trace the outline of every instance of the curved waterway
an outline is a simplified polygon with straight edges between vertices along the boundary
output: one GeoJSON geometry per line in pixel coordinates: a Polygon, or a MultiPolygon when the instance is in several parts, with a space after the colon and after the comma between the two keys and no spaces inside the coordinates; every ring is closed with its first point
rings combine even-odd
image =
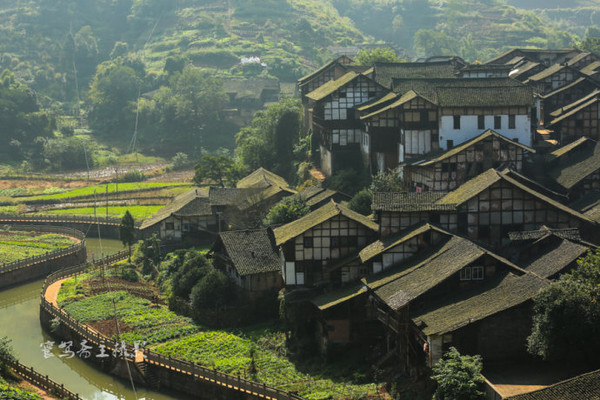
{"type": "MultiPolygon", "coordinates": [[[[135,395],[130,383],[105,373],[76,357],[72,359],[59,358],[59,349],[55,346],[54,357],[45,359],[39,344],[53,339],[42,330],[39,319],[40,292],[43,284],[43,280],[34,282],[0,291],[0,337],[8,336],[18,359],[24,364],[32,367],[41,374],[47,375],[56,382],[64,384],[66,388],[86,399],[93,400],[136,399],[135,395]]],[[[94,257],[100,257],[100,246],[105,255],[111,254],[123,249],[122,244],[117,240],[102,240],[102,247],[97,239],[86,239],[88,251],[88,258],[94,257]]],[[[178,393],[177,397],[155,392],[136,386],[137,394],[137,399],[157,400],[170,400],[184,398],[178,393]]]]}

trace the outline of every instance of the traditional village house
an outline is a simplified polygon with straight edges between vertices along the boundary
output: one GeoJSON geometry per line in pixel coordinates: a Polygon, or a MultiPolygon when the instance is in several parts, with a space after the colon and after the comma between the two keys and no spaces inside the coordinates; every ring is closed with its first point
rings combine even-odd
{"type": "Polygon", "coordinates": [[[398,93],[395,98],[389,94],[377,101],[360,107],[361,119],[365,124],[365,132],[361,149],[364,159],[373,171],[392,169],[403,163],[416,160],[426,154],[452,148],[478,136],[488,128],[528,147],[532,141],[530,117],[534,99],[532,89],[512,79],[474,79],[416,79],[394,80],[394,91],[398,93]]]}
{"type": "Polygon", "coordinates": [[[457,57],[452,57],[446,60],[405,63],[383,63],[379,62],[374,64],[373,69],[372,76],[375,81],[386,88],[391,89],[394,79],[449,79],[457,77],[461,69],[468,66],[463,60],[457,57]]]}
{"type": "Polygon", "coordinates": [[[591,400],[600,400],[600,370],[595,370],[557,383],[537,390],[522,394],[514,395],[504,398],[504,400],[547,400],[551,399],[572,400],[578,400],[582,399],[591,400]]]}
{"type": "Polygon", "coordinates": [[[303,125],[306,130],[305,135],[311,127],[310,118],[312,104],[311,105],[306,95],[328,82],[339,79],[348,72],[352,72],[363,73],[371,67],[365,66],[360,66],[354,65],[354,61],[346,55],[343,55],[330,61],[315,71],[299,79],[297,83],[302,101],[303,111],[303,125]]]}
{"type": "Polygon", "coordinates": [[[309,108],[313,110],[309,118],[313,133],[317,136],[319,143],[321,163],[321,169],[325,175],[330,176],[336,171],[355,165],[355,160],[360,159],[360,145],[362,138],[362,126],[356,106],[378,97],[385,93],[386,89],[365,75],[349,72],[337,80],[328,82],[306,95],[309,101],[309,108]]]}
{"type": "Polygon", "coordinates": [[[511,65],[499,64],[472,64],[464,66],[458,73],[460,78],[505,78],[509,77],[509,74],[513,68],[511,65]]]}
{"type": "Polygon", "coordinates": [[[537,62],[549,66],[555,64],[562,64],[573,59],[583,52],[574,48],[556,49],[532,49],[514,48],[516,49],[511,49],[485,62],[484,64],[505,64],[514,65],[519,63],[524,60],[537,62]]]}
{"type": "Polygon", "coordinates": [[[543,126],[552,120],[551,113],[554,111],[567,106],[577,100],[585,97],[594,91],[600,88],[600,83],[586,77],[581,77],[570,83],[544,95],[538,95],[537,106],[537,110],[539,111],[538,120],[540,121],[540,125],[543,126]]]}
{"type": "Polygon", "coordinates": [[[600,140],[600,122],[599,113],[600,89],[596,89],[589,94],[579,99],[550,113],[550,119],[545,125],[546,128],[556,131],[560,143],[564,145],[574,141],[583,136],[586,136],[596,140],[600,140]]]}
{"type": "Polygon", "coordinates": [[[221,232],[218,237],[209,254],[214,260],[214,266],[224,271],[252,300],[262,295],[275,293],[283,287],[283,282],[281,274],[281,263],[278,251],[271,231],[265,227],[261,229],[221,232]]]}
{"type": "Polygon", "coordinates": [[[223,88],[228,97],[227,114],[230,118],[240,124],[248,124],[251,120],[256,111],[263,109],[268,103],[277,102],[280,91],[280,83],[276,80],[261,79],[245,80],[234,80],[228,79],[223,82],[223,88]]]}
{"type": "Polygon", "coordinates": [[[508,233],[512,244],[506,250],[506,254],[510,254],[511,259],[526,270],[544,278],[555,280],[562,274],[570,272],[577,267],[577,260],[595,247],[590,243],[583,241],[577,229],[552,229],[542,225],[540,230],[508,233]]]}
{"type": "Polygon", "coordinates": [[[297,193],[304,198],[311,211],[313,211],[327,204],[332,200],[337,203],[346,202],[350,201],[351,197],[347,195],[330,189],[324,188],[320,186],[308,186],[297,193]]]}
{"type": "Polygon", "coordinates": [[[578,140],[555,151],[550,154],[549,164],[551,168],[547,175],[566,193],[570,201],[575,201],[583,197],[592,192],[600,192],[600,143],[590,139],[583,137],[578,140]]]}
{"type": "Polygon", "coordinates": [[[172,201],[162,208],[150,218],[144,221],[140,227],[143,237],[149,237],[154,233],[162,240],[180,240],[197,238],[204,235],[216,234],[218,231],[218,215],[213,212],[206,192],[202,189],[196,188],[175,197],[172,201]]]}
{"type": "Polygon", "coordinates": [[[352,255],[375,239],[379,227],[372,220],[345,207],[332,201],[324,206],[295,221],[274,229],[275,243],[279,247],[281,256],[281,266],[286,287],[293,287],[297,286],[312,287],[323,285],[339,284],[352,281],[366,275],[368,271],[363,271],[357,266],[349,267],[339,261],[352,255]]]}
{"type": "Polygon", "coordinates": [[[585,75],[578,70],[565,64],[555,64],[528,78],[524,83],[529,85],[535,88],[536,92],[542,95],[549,93],[569,84],[585,75]]]}
{"type": "Polygon", "coordinates": [[[406,187],[413,191],[446,191],[453,190],[470,179],[491,168],[509,168],[519,172],[523,171],[528,155],[534,154],[535,150],[520,143],[509,139],[493,130],[487,130],[480,135],[440,155],[432,155],[421,160],[405,165],[404,170],[404,182],[406,187]]]}
{"type": "Polygon", "coordinates": [[[237,188],[267,188],[271,186],[276,186],[282,188],[290,189],[288,182],[282,177],[261,167],[251,173],[247,176],[239,180],[236,185],[237,188]]]}
{"type": "Polygon", "coordinates": [[[594,223],[582,214],[536,191],[510,176],[510,171],[498,171],[490,169],[465,183],[447,194],[431,192],[427,193],[375,193],[372,207],[375,214],[375,219],[380,225],[381,237],[397,232],[419,222],[430,221],[451,232],[455,232],[498,248],[508,241],[508,233],[515,231],[534,230],[544,224],[554,228],[580,228],[585,235],[591,235],[594,223]]]}
{"type": "Polygon", "coordinates": [[[391,260],[384,273],[369,276],[363,280],[371,299],[370,303],[377,318],[388,330],[388,350],[396,352],[406,370],[422,365],[426,362],[428,366],[434,365],[451,344],[470,354],[481,354],[488,359],[508,357],[517,354],[523,355],[531,315],[528,308],[516,307],[531,299],[547,282],[536,276],[528,273],[506,259],[466,239],[430,225],[426,224],[373,244],[362,251],[361,256],[368,263],[368,259],[391,260]],[[507,313],[499,319],[490,317],[514,307],[518,309],[514,312],[507,313]]]}

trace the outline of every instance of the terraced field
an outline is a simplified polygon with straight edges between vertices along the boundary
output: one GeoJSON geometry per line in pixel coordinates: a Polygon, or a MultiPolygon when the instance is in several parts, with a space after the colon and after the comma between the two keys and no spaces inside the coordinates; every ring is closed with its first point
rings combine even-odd
{"type": "Polygon", "coordinates": [[[54,234],[39,234],[35,232],[15,231],[10,231],[2,230],[0,233],[0,263],[8,263],[29,257],[41,255],[61,248],[65,248],[75,244],[74,240],[62,235],[54,234]]]}

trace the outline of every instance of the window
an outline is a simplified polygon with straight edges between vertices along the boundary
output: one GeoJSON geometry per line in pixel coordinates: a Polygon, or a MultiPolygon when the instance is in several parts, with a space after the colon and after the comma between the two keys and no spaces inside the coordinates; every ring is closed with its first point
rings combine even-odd
{"type": "Polygon", "coordinates": [[[583,125],[583,120],[581,119],[577,119],[575,122],[575,127],[579,129],[582,128],[583,128],[584,124],[583,125]]]}
{"type": "Polygon", "coordinates": [[[346,98],[347,95],[346,92],[339,92],[339,97],[342,98],[346,98]]]}
{"type": "Polygon", "coordinates": [[[313,237],[304,237],[304,247],[307,248],[312,248],[313,246],[313,237]]]}
{"type": "Polygon", "coordinates": [[[165,225],[165,229],[168,230],[174,230],[174,223],[172,222],[166,222],[165,225]]]}
{"type": "Polygon", "coordinates": [[[514,115],[509,115],[509,129],[516,129],[516,116],[514,115]]]}
{"type": "Polygon", "coordinates": [[[485,116],[483,115],[478,115],[478,129],[482,130],[485,129],[485,116]]]}
{"type": "Polygon", "coordinates": [[[446,142],[447,146],[447,150],[452,149],[454,147],[453,140],[447,140],[446,142]]]}
{"type": "Polygon", "coordinates": [[[501,129],[501,116],[494,116],[494,129],[501,129]]]}
{"type": "Polygon", "coordinates": [[[473,279],[471,277],[471,267],[466,267],[460,270],[460,280],[462,281],[469,280],[473,279]]]}
{"type": "Polygon", "coordinates": [[[429,112],[427,110],[423,110],[421,111],[420,112],[420,121],[423,122],[429,122],[429,112]]]}
{"type": "Polygon", "coordinates": [[[460,280],[462,281],[475,280],[483,280],[484,278],[484,267],[482,266],[474,266],[470,267],[464,267],[460,272],[460,280]]]}
{"type": "Polygon", "coordinates": [[[461,127],[461,116],[454,116],[453,119],[453,128],[456,129],[460,129],[461,127]]]}

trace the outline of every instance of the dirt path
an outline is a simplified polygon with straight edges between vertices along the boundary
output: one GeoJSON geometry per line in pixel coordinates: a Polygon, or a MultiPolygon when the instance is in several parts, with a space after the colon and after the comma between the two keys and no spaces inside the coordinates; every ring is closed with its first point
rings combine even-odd
{"type": "Polygon", "coordinates": [[[58,307],[57,299],[58,295],[59,292],[62,285],[68,278],[66,278],[55,282],[50,285],[46,290],[45,295],[45,299],[49,302],[53,304],[54,306],[58,307]]]}

